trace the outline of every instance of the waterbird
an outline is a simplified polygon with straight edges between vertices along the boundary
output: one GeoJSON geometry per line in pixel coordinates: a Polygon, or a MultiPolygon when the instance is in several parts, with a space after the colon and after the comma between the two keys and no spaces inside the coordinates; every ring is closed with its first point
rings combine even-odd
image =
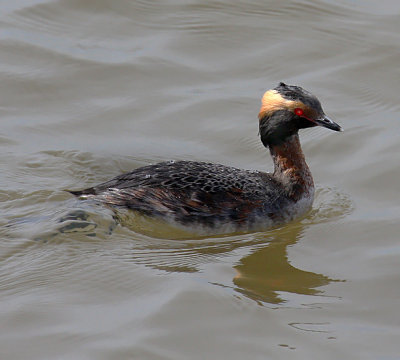
{"type": "Polygon", "coordinates": [[[170,225],[204,235],[213,234],[260,231],[281,225],[303,216],[311,209],[314,197],[314,182],[300,145],[298,133],[300,129],[320,126],[336,131],[342,131],[341,127],[326,116],[317,97],[299,86],[288,85],[282,82],[278,86],[265,92],[262,98],[259,114],[259,134],[263,145],[268,149],[273,160],[274,168],[273,173],[242,169],[208,162],[186,161],[168,161],[141,167],[100,184],[83,190],[69,192],[81,198],[92,199],[111,206],[131,209],[143,215],[165,221],[170,225]]]}

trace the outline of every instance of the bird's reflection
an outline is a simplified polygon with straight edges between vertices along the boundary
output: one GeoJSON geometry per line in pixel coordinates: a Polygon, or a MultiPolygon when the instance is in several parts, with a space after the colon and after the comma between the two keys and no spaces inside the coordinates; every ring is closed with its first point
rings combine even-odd
{"type": "Polygon", "coordinates": [[[297,224],[268,235],[269,239],[269,244],[262,248],[255,251],[241,259],[238,264],[234,267],[237,273],[233,280],[237,291],[254,300],[276,304],[280,304],[283,300],[277,295],[281,292],[287,292],[305,295],[314,295],[320,293],[317,288],[327,284],[332,281],[327,276],[299,269],[291,265],[287,253],[287,247],[296,243],[302,237],[303,227],[301,224],[297,224]]]}
{"type": "MultiPolygon", "coordinates": [[[[274,304],[283,302],[279,295],[280,291],[305,295],[314,295],[320,293],[318,288],[332,281],[327,276],[299,269],[291,265],[288,258],[287,247],[294,244],[301,239],[308,225],[306,223],[298,222],[292,223],[281,228],[262,233],[234,235],[225,237],[192,240],[161,240],[136,246],[133,256],[135,262],[139,262],[154,268],[170,272],[197,272],[208,263],[212,263],[214,259],[220,259],[229,255],[242,248],[251,249],[251,253],[241,258],[234,267],[237,274],[232,280],[234,289],[244,295],[254,300],[274,304]]],[[[153,224],[152,229],[159,228],[153,224]]]]}

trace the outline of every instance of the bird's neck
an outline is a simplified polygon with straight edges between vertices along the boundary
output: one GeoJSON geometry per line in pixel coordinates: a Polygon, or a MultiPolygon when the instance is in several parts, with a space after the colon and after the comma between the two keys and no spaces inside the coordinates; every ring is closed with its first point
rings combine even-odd
{"type": "Polygon", "coordinates": [[[284,143],[270,147],[271,156],[272,156],[274,164],[274,178],[280,182],[288,192],[288,195],[296,201],[305,196],[313,196],[314,192],[314,185],[312,175],[306,162],[300,144],[298,134],[295,134],[286,139],[284,143]]]}

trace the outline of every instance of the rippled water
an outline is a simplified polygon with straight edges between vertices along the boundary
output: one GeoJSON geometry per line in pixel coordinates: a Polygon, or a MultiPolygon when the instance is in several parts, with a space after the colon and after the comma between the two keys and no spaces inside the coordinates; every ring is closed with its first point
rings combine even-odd
{"type": "Polygon", "coordinates": [[[399,359],[399,234],[400,206],[398,184],[400,177],[399,95],[400,85],[400,6],[398,1],[199,1],[24,0],[0,2],[0,163],[0,236],[0,359],[292,359],[399,359]],[[303,86],[319,97],[327,114],[346,129],[340,134],[323,129],[304,130],[300,137],[318,189],[313,209],[305,219],[267,232],[196,239],[145,218],[117,217],[111,210],[89,202],[78,201],[63,190],[85,188],[142,165],[170,159],[182,159],[217,162],[248,169],[271,170],[272,162],[257,137],[257,114],[262,93],[282,81],[303,86]]]}

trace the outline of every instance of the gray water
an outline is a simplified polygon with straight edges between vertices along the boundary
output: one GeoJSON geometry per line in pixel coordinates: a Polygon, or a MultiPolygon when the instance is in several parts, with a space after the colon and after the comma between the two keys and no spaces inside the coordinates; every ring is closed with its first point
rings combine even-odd
{"type": "Polygon", "coordinates": [[[227,1],[25,0],[0,2],[0,169],[0,359],[396,359],[400,359],[399,190],[400,169],[399,102],[400,82],[400,3],[396,1],[227,1]],[[174,159],[216,162],[248,169],[271,170],[272,163],[257,134],[257,114],[263,92],[281,81],[302,86],[318,96],[327,115],[344,127],[343,134],[320,128],[301,131],[301,142],[318,190],[312,211],[304,219],[267,232],[207,238],[182,238],[173,230],[147,219],[116,218],[111,209],[75,199],[63,190],[88,187],[145,164],[174,159]]]}

